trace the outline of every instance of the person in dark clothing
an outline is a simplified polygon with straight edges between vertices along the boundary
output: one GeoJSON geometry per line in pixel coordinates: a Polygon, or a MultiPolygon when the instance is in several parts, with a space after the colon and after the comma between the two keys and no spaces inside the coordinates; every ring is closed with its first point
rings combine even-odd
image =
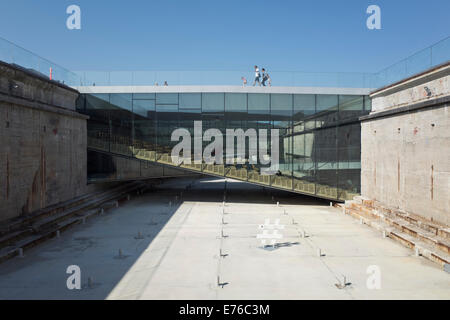
{"type": "Polygon", "coordinates": [[[268,85],[271,86],[271,80],[269,75],[263,67],[262,72],[262,86],[266,86],[266,81],[268,81],[268,85]]]}

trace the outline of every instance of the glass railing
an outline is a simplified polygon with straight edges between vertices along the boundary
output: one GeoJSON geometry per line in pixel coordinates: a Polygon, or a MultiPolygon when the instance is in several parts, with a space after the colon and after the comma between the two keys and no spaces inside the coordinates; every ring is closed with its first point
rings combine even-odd
{"type": "MultiPolygon", "coordinates": [[[[77,75],[82,79],[82,82],[92,86],[151,86],[155,85],[162,86],[166,83],[171,86],[192,86],[196,85],[220,86],[230,85],[241,86],[252,86],[254,81],[254,72],[250,70],[248,71],[107,71],[103,72],[99,71],[76,71],[77,75]]],[[[270,77],[271,81],[266,81],[266,86],[304,87],[327,87],[350,88],[372,88],[371,82],[374,75],[367,73],[342,73],[320,72],[300,72],[278,71],[270,71],[270,77]]]]}
{"type": "MultiPolygon", "coordinates": [[[[270,71],[271,85],[276,86],[309,87],[363,88],[377,89],[409,77],[433,67],[450,61],[450,36],[439,42],[416,53],[376,73],[310,72],[270,71]]],[[[76,72],[85,84],[92,86],[150,86],[155,85],[162,86],[166,83],[170,85],[182,86],[201,85],[223,85],[252,86],[254,81],[254,71],[249,70],[245,71],[80,71],[76,72]]]]}
{"type": "MultiPolygon", "coordinates": [[[[359,194],[357,190],[352,190],[339,184],[329,182],[324,176],[330,175],[330,173],[321,173],[322,181],[308,181],[308,177],[297,177],[290,172],[289,165],[284,164],[280,164],[280,171],[275,175],[264,175],[258,166],[250,165],[248,159],[244,159],[245,163],[240,165],[234,164],[217,164],[195,163],[192,158],[191,164],[184,164],[178,165],[174,163],[171,155],[171,151],[165,146],[160,146],[149,144],[144,141],[131,141],[129,137],[115,136],[111,136],[107,133],[100,131],[92,130],[88,130],[88,137],[87,141],[88,147],[92,151],[106,152],[110,154],[118,155],[140,160],[153,162],[177,168],[179,167],[200,173],[217,176],[230,178],[242,181],[268,186],[274,188],[306,194],[316,195],[326,199],[341,200],[351,200],[355,196],[359,194]],[[283,173],[283,166],[288,166],[286,174],[283,173]]],[[[329,169],[321,165],[317,169],[311,160],[309,165],[315,168],[310,171],[329,171],[329,169]]],[[[330,170],[332,176],[336,177],[336,169],[330,170]]]]}
{"type": "MultiPolygon", "coordinates": [[[[168,85],[182,85],[186,86],[197,85],[232,85],[243,86],[246,79],[246,86],[252,86],[254,79],[254,74],[253,70],[239,71],[79,71],[73,72],[18,46],[7,40],[0,38],[0,60],[8,63],[17,65],[43,76],[74,87],[83,86],[151,86],[156,85],[163,86],[166,81],[168,85]]],[[[411,76],[443,63],[450,61],[450,36],[439,42],[412,55],[376,73],[314,72],[269,71],[272,86],[315,87],[360,88],[367,88],[374,89],[383,87],[411,76]]]]}
{"type": "Polygon", "coordinates": [[[371,79],[372,88],[380,88],[407,78],[433,67],[450,61],[450,36],[433,45],[415,53],[408,57],[372,75],[372,81],[371,79]]]}
{"type": "Polygon", "coordinates": [[[34,74],[71,86],[80,86],[85,85],[77,74],[66,69],[19,46],[5,39],[0,38],[0,60],[7,63],[20,67],[34,73],[34,74]]]}

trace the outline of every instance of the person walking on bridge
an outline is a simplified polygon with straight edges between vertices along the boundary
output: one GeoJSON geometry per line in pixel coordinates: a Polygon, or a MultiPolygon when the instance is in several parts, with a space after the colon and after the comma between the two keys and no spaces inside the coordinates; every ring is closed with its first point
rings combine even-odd
{"type": "Polygon", "coordinates": [[[271,86],[271,80],[269,75],[263,67],[262,72],[262,86],[266,86],[266,81],[267,81],[269,86],[271,86]]]}
{"type": "Polygon", "coordinates": [[[259,69],[255,64],[254,68],[255,70],[255,79],[253,83],[253,86],[255,86],[257,82],[260,87],[261,85],[260,79],[261,75],[259,69]]]}

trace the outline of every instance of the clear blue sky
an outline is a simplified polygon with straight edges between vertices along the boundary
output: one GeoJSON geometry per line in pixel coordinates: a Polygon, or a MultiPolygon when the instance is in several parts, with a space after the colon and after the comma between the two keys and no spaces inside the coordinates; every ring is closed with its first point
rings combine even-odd
{"type": "Polygon", "coordinates": [[[277,71],[330,71],[375,72],[450,35],[450,0],[314,0],[308,1],[226,0],[222,1],[210,0],[158,0],[109,0],[27,0],[0,0],[0,36],[38,54],[71,70],[250,70],[255,63],[277,71]],[[66,26],[66,8],[71,4],[80,5],[82,12],[82,30],[68,30],[66,26]],[[367,30],[366,25],[366,8],[371,4],[380,5],[382,15],[382,30],[367,30]]]}

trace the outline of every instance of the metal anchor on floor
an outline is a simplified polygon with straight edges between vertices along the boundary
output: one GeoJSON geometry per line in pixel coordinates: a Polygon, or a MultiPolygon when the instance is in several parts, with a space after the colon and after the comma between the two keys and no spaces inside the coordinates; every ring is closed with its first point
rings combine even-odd
{"type": "Polygon", "coordinates": [[[144,238],[143,234],[139,231],[136,237],[134,238],[137,239],[144,239],[144,238]]]}
{"type": "Polygon", "coordinates": [[[220,278],[221,277],[217,276],[217,286],[218,286],[222,288],[226,285],[230,284],[227,282],[223,282],[223,284],[220,280],[220,278]]]}
{"type": "Polygon", "coordinates": [[[334,285],[339,289],[344,289],[346,287],[351,285],[351,283],[347,281],[346,276],[342,276],[342,281],[338,280],[339,282],[334,285]]]}
{"type": "Polygon", "coordinates": [[[91,288],[95,285],[94,284],[93,277],[88,277],[88,287],[91,288]]]}
{"type": "Polygon", "coordinates": [[[223,253],[221,247],[219,251],[220,257],[224,258],[228,256],[228,254],[225,254],[223,253]]]}

